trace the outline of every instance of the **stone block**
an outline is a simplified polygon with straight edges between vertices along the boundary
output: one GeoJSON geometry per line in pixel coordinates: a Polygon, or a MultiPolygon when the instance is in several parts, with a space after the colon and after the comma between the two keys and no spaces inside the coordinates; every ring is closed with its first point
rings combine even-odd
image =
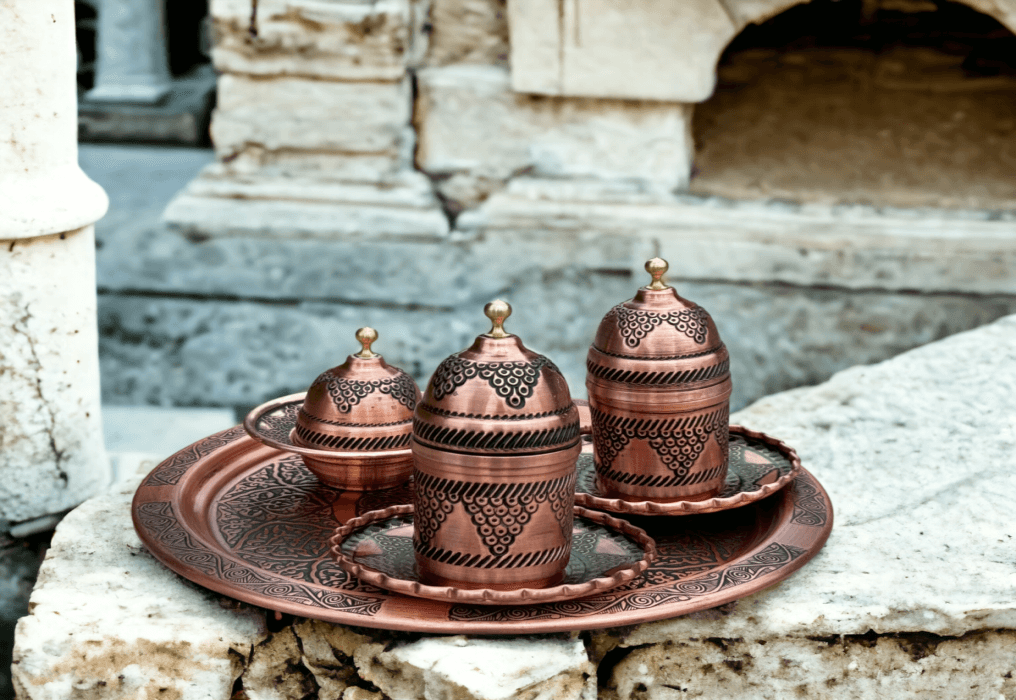
{"type": "MultiPolygon", "coordinates": [[[[14,654],[13,681],[19,700],[57,700],[90,697],[120,700],[168,697],[190,700],[228,698],[255,645],[260,644],[267,634],[263,611],[224,599],[171,573],[150,555],[135,534],[130,517],[130,501],[143,473],[134,473],[110,492],[87,502],[67,516],[58,527],[31,597],[31,614],[18,622],[14,654]]],[[[157,461],[147,460],[135,466],[145,474],[157,461]]]]}
{"type": "Polygon", "coordinates": [[[226,74],[219,77],[218,100],[211,127],[212,139],[221,158],[226,158],[253,143],[270,150],[280,149],[327,150],[358,154],[399,153],[411,113],[411,91],[408,79],[394,82],[339,82],[291,77],[260,77],[226,74]]]}
{"type": "Polygon", "coordinates": [[[720,0],[686,0],[677,4],[668,0],[647,0],[637,3],[610,0],[567,1],[556,4],[533,0],[513,0],[510,13],[512,84],[516,91],[555,95],[695,102],[706,100],[715,88],[715,66],[720,55],[737,30],[720,0]]]}
{"type": "Polygon", "coordinates": [[[427,638],[373,654],[369,659],[357,660],[361,675],[393,700],[415,700],[419,698],[455,698],[459,700],[535,700],[540,697],[564,700],[592,700],[596,697],[595,668],[589,661],[581,639],[484,639],[459,637],[427,638]]]}
{"type": "Polygon", "coordinates": [[[416,165],[431,175],[449,176],[459,174],[496,181],[505,180],[517,173],[528,172],[555,177],[577,177],[639,180],[664,189],[680,188],[688,183],[693,148],[689,130],[690,111],[679,103],[653,103],[616,100],[568,99],[521,95],[510,90],[508,71],[497,66],[453,66],[421,70],[418,75],[419,94],[415,119],[419,136],[416,165]]]}
{"type": "Polygon", "coordinates": [[[199,146],[208,142],[208,125],[215,94],[216,76],[210,65],[204,64],[189,74],[167,82],[168,96],[157,104],[152,105],[121,102],[91,102],[84,100],[78,105],[78,133],[80,141],[143,142],[171,143],[199,146]]]}
{"type": "Polygon", "coordinates": [[[110,470],[103,445],[99,398],[95,292],[95,240],[92,226],[62,234],[0,242],[0,348],[0,521],[18,522],[64,511],[104,489],[109,484],[110,470]]]}
{"type": "Polygon", "coordinates": [[[421,31],[418,3],[411,0],[382,0],[378,2],[322,2],[318,0],[259,0],[255,13],[251,0],[236,1],[212,2],[211,10],[217,33],[212,61],[223,72],[265,76],[300,76],[334,80],[373,81],[396,81],[405,77],[407,63],[422,51],[425,38],[421,31]]]}
{"type": "Polygon", "coordinates": [[[463,214],[456,226],[465,231],[527,230],[539,224],[555,236],[578,231],[609,231],[643,236],[655,242],[662,256],[672,259],[671,276],[694,280],[762,284],[781,283],[794,285],[882,290],[983,294],[1013,294],[1016,290],[1016,238],[1012,234],[1016,214],[928,209],[880,209],[860,205],[794,204],[782,202],[724,200],[717,198],[663,194],[653,197],[640,192],[611,191],[594,183],[564,182],[516,177],[505,191],[489,198],[481,209],[463,214]]]}
{"type": "Polygon", "coordinates": [[[505,0],[432,0],[430,11],[431,36],[426,64],[430,66],[440,66],[457,63],[469,63],[507,66],[509,50],[508,21],[507,13],[509,3],[505,0]]]}
{"type": "MultiPolygon", "coordinates": [[[[343,236],[382,239],[389,237],[416,237],[433,239],[447,237],[449,222],[439,207],[421,208],[393,206],[388,202],[359,203],[355,201],[304,201],[275,199],[251,200],[189,195],[186,191],[172,201],[165,212],[165,221],[193,237],[216,236],[261,236],[267,238],[338,238],[343,236]]],[[[321,196],[345,195],[350,188],[331,188],[319,186],[315,188],[321,196]]],[[[362,190],[369,195],[385,192],[375,187],[362,190]]]]}
{"type": "Polygon", "coordinates": [[[226,159],[215,163],[213,167],[207,168],[203,175],[225,179],[230,178],[240,181],[255,177],[265,179],[275,178],[279,179],[300,178],[311,179],[320,182],[360,182],[385,183],[403,176],[407,171],[411,171],[412,151],[415,146],[415,132],[407,126],[400,145],[400,150],[375,153],[345,153],[340,151],[308,150],[285,148],[270,150],[259,144],[246,144],[226,159]]]}

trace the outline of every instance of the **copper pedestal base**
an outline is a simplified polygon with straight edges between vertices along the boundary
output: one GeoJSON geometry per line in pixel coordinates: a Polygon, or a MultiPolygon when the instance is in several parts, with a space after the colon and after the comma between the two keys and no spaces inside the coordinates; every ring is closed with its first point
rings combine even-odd
{"type": "Polygon", "coordinates": [[[657,541],[658,558],[640,578],[619,588],[570,601],[522,606],[482,606],[425,600],[394,594],[353,579],[330,557],[329,539],[342,522],[368,511],[411,502],[409,488],[372,492],[339,491],[322,485],[304,466],[300,457],[262,446],[238,427],[196,442],[160,464],[139,486],[132,508],[135,527],[144,545],[166,566],[192,581],[223,594],[276,611],[355,626],[446,634],[533,634],[631,625],[678,616],[726,603],[779,582],[804,565],[821,549],[832,527],[832,505],[818,481],[804,469],[788,487],[757,503],[719,514],[632,520],[657,541]]]}

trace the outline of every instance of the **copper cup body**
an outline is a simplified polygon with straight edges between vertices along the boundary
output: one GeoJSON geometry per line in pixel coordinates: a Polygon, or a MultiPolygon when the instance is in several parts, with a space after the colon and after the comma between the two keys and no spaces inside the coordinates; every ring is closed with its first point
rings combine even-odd
{"type": "Polygon", "coordinates": [[[416,562],[421,581],[434,585],[505,590],[551,586],[561,582],[571,553],[576,473],[575,466],[581,447],[578,442],[564,449],[531,455],[465,454],[430,448],[414,440],[415,482],[414,546],[416,562]]]}
{"type": "Polygon", "coordinates": [[[732,389],[727,350],[721,345],[715,352],[679,359],[641,359],[616,357],[591,348],[587,360],[587,380],[597,476],[602,489],[613,497],[629,500],[653,500],[659,502],[706,499],[718,494],[725,481],[729,460],[729,399],[732,389]]]}
{"type": "Polygon", "coordinates": [[[324,484],[337,489],[356,491],[378,490],[397,487],[409,480],[413,470],[413,463],[411,449],[407,448],[403,450],[378,453],[371,455],[359,453],[327,453],[318,450],[315,457],[304,452],[303,460],[308,469],[324,484]]]}

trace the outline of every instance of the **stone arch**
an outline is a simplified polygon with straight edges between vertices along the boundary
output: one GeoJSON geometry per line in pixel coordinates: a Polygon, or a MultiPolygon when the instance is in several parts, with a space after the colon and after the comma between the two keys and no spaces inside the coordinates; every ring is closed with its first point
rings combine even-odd
{"type": "MultiPolygon", "coordinates": [[[[635,3],[620,3],[615,0],[509,0],[508,9],[511,38],[512,86],[516,91],[552,95],[661,100],[694,103],[708,99],[714,89],[716,65],[727,46],[747,25],[761,23],[809,0],[645,0],[635,3]]],[[[956,0],[992,17],[1016,33],[1016,0],[956,0]]]]}
{"type": "Polygon", "coordinates": [[[865,0],[793,2],[752,3],[760,22],[748,25],[730,42],[717,67],[718,85],[713,97],[695,105],[691,124],[696,143],[696,175],[689,186],[695,193],[741,199],[770,199],[891,206],[1007,210],[1016,205],[1016,189],[1011,181],[1013,118],[1016,113],[1016,34],[998,19],[998,12],[984,13],[972,1],[884,0],[868,14],[865,0]]]}

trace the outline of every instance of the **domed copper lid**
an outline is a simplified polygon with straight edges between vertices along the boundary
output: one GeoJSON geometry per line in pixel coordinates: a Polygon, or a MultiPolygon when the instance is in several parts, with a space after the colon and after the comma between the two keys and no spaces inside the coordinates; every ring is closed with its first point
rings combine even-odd
{"type": "Polygon", "coordinates": [[[414,441],[436,449],[471,454],[532,454],[572,447],[580,441],[578,411],[572,401],[566,381],[558,369],[549,359],[526,348],[518,337],[504,331],[503,322],[511,313],[511,306],[500,300],[486,305],[484,312],[492,322],[492,330],[477,337],[472,346],[447,358],[437,368],[415,413],[414,441]]]}
{"type": "Polygon", "coordinates": [[[403,371],[386,363],[382,356],[371,351],[371,345],[379,336],[373,328],[360,328],[355,336],[362,345],[361,351],[348,357],[344,363],[321,374],[310,386],[298,415],[292,438],[295,444],[313,448],[347,452],[395,450],[409,448],[412,415],[421,394],[413,379],[403,371]]]}
{"type": "Polygon", "coordinates": [[[612,308],[603,319],[596,334],[593,347],[606,354],[618,357],[653,360],[682,357],[715,351],[723,345],[713,320],[701,306],[680,296],[673,288],[663,283],[662,277],[669,267],[667,262],[659,257],[646,262],[645,269],[652,275],[652,283],[639,289],[635,297],[612,308]]]}

